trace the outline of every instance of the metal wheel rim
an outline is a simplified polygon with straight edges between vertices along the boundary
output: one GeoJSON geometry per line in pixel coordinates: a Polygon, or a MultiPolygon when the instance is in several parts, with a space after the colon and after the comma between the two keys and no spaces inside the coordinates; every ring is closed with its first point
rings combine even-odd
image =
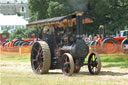
{"type": "Polygon", "coordinates": [[[41,47],[39,43],[35,43],[37,44],[34,44],[32,48],[32,50],[31,54],[32,52],[31,57],[31,62],[33,71],[38,74],[41,74],[41,71],[43,67],[43,52],[41,47]]]}
{"type": "Polygon", "coordinates": [[[101,63],[100,56],[96,53],[92,53],[89,57],[88,64],[89,62],[88,68],[91,74],[98,74],[100,72],[101,68],[101,63]]]}
{"type": "Polygon", "coordinates": [[[65,53],[62,58],[62,70],[64,74],[64,75],[69,76],[71,76],[74,71],[74,62],[72,57],[69,53],[65,53]]]}

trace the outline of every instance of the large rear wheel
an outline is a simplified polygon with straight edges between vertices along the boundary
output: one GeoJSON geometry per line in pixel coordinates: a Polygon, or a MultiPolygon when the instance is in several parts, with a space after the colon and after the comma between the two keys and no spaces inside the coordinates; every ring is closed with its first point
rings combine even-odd
{"type": "Polygon", "coordinates": [[[92,53],[89,55],[88,62],[88,69],[91,74],[96,75],[94,74],[99,74],[99,73],[101,69],[101,63],[100,56],[96,53],[92,53]]]}
{"type": "Polygon", "coordinates": [[[37,41],[39,42],[34,42],[33,47],[32,45],[31,56],[31,65],[34,72],[38,74],[42,74],[47,73],[50,67],[51,63],[51,57],[50,50],[48,44],[44,41],[37,41]]]}
{"type": "Polygon", "coordinates": [[[62,57],[62,70],[64,74],[64,75],[69,76],[71,76],[73,74],[74,70],[74,61],[72,55],[68,53],[65,53],[62,57]]]}

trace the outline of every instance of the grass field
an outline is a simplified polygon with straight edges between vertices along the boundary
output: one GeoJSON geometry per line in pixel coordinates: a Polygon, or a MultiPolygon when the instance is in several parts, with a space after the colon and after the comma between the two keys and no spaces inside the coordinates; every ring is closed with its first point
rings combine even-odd
{"type": "Polygon", "coordinates": [[[105,63],[107,64],[103,66],[106,67],[115,67],[128,68],[128,54],[122,54],[124,53],[120,54],[105,54],[107,55],[103,54],[99,55],[101,56],[101,60],[104,65],[105,63]]]}
{"type": "Polygon", "coordinates": [[[77,74],[74,74],[70,77],[64,76],[61,71],[62,70],[50,70],[49,74],[38,75],[32,72],[30,64],[30,57],[26,57],[22,56],[21,57],[15,56],[6,56],[0,55],[0,85],[127,85],[128,83],[128,59],[127,54],[114,54],[109,55],[101,54],[102,68],[101,73],[98,75],[90,75],[88,71],[87,66],[83,67],[82,67],[81,71],[77,74]]]}

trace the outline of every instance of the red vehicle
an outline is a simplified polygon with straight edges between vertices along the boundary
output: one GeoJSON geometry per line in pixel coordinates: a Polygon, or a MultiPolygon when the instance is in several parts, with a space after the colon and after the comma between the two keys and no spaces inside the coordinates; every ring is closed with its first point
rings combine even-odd
{"type": "Polygon", "coordinates": [[[5,42],[5,40],[9,38],[9,34],[7,33],[1,33],[0,35],[0,39],[1,43],[5,42]]]}
{"type": "Polygon", "coordinates": [[[128,43],[127,38],[128,30],[120,31],[120,35],[115,37],[106,37],[105,32],[104,26],[102,25],[100,25],[99,29],[101,33],[101,28],[103,30],[103,34],[102,35],[100,34],[96,40],[91,43],[92,52],[93,51],[95,51],[99,53],[111,53],[122,52],[123,51],[124,53],[124,50],[126,54],[128,51],[127,52],[128,48],[128,45],[127,47],[128,43]]]}

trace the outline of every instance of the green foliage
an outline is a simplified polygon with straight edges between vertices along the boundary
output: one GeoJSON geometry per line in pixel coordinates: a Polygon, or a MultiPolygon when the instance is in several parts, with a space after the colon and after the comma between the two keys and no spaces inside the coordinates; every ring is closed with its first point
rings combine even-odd
{"type": "Polygon", "coordinates": [[[32,36],[33,32],[36,36],[37,38],[40,31],[40,29],[38,28],[26,28],[24,29],[17,29],[16,32],[11,33],[9,38],[10,40],[17,39],[26,38],[28,34],[29,39],[30,38],[32,38],[32,36]]]}
{"type": "Polygon", "coordinates": [[[128,24],[127,19],[128,21],[128,4],[127,2],[128,0],[89,0],[89,5],[88,12],[89,10],[89,15],[94,16],[96,18],[94,28],[97,24],[98,25],[102,24],[106,26],[106,29],[107,33],[112,34],[114,34],[112,33],[120,30],[123,30],[126,25],[128,24]]]}
{"type": "Polygon", "coordinates": [[[37,38],[40,31],[40,29],[38,28],[26,28],[24,33],[27,35],[28,35],[29,38],[33,38],[32,37],[33,32],[36,36],[37,38]]]}
{"type": "Polygon", "coordinates": [[[21,13],[19,12],[15,13],[19,16],[21,16],[21,13]]]}
{"type": "Polygon", "coordinates": [[[27,1],[29,2],[28,6],[29,4],[30,13],[31,19],[30,17],[31,20],[30,21],[41,19],[49,17],[48,16],[47,11],[48,5],[48,1],[50,0],[31,0],[27,1]]]}
{"type": "Polygon", "coordinates": [[[24,29],[19,28],[19,29],[16,30],[16,32],[11,33],[9,37],[10,40],[17,39],[22,39],[20,38],[25,37],[24,31],[26,30],[24,29]]]}
{"type": "Polygon", "coordinates": [[[59,2],[50,1],[49,4],[49,6],[47,10],[49,18],[50,17],[63,16],[65,13],[66,8],[65,10],[64,8],[64,4],[60,4],[59,2]]]}

